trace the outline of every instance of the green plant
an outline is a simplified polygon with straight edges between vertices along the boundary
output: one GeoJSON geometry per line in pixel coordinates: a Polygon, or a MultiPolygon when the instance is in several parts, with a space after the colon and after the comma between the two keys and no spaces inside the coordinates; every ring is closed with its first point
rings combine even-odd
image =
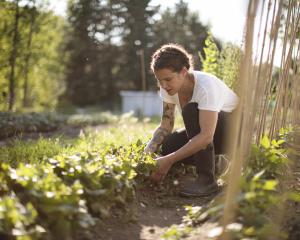
{"type": "Polygon", "coordinates": [[[219,76],[220,70],[218,62],[219,60],[220,52],[215,42],[211,33],[209,32],[208,31],[208,35],[205,41],[205,43],[206,47],[204,47],[205,59],[199,52],[199,56],[201,60],[203,66],[202,70],[205,72],[210,73],[216,76],[219,76]]]}
{"type": "Polygon", "coordinates": [[[204,58],[199,51],[199,56],[203,66],[202,69],[205,72],[210,73],[216,76],[225,82],[230,89],[235,89],[237,84],[240,64],[241,59],[242,55],[242,50],[238,47],[232,44],[226,44],[224,48],[221,50],[218,49],[217,45],[210,32],[209,32],[205,42],[206,47],[204,48],[205,56],[204,58]]]}
{"type": "Polygon", "coordinates": [[[287,149],[281,146],[286,142],[281,136],[277,141],[276,139],[270,140],[265,135],[261,140],[260,146],[252,145],[250,157],[248,161],[248,167],[245,175],[252,177],[254,173],[255,175],[262,170],[264,170],[264,175],[266,179],[275,178],[284,175],[288,163],[288,159],[286,153],[287,153],[287,149]]]}
{"type": "Polygon", "coordinates": [[[232,89],[236,89],[237,84],[238,80],[239,70],[240,64],[242,57],[242,49],[232,44],[226,44],[226,46],[224,47],[220,53],[220,57],[218,61],[219,67],[219,76],[226,84],[226,85],[232,89]]]}
{"type": "MultiPolygon", "coordinates": [[[[288,159],[287,155],[288,149],[285,143],[289,130],[281,130],[278,139],[271,140],[263,136],[259,146],[252,145],[251,153],[249,157],[248,164],[243,173],[240,185],[241,189],[240,194],[236,196],[235,201],[237,206],[236,211],[236,221],[229,224],[224,229],[220,227],[219,235],[224,231],[231,233],[233,239],[287,239],[287,233],[278,227],[278,210],[288,201],[300,202],[300,197],[299,193],[293,192],[280,188],[281,181],[288,167],[288,159]]],[[[168,235],[174,235],[174,239],[182,233],[183,234],[186,228],[194,227],[204,222],[209,219],[213,220],[217,220],[222,217],[224,206],[223,202],[219,199],[215,199],[207,207],[187,206],[187,213],[183,220],[183,224],[177,227],[175,226],[168,230],[168,235]]]]}
{"type": "Polygon", "coordinates": [[[24,142],[18,139],[11,142],[10,146],[0,147],[0,162],[6,162],[15,167],[19,162],[28,163],[36,163],[44,161],[45,159],[56,155],[63,151],[65,145],[59,138],[51,139],[41,138],[37,141],[24,142]]]}
{"type": "Polygon", "coordinates": [[[137,182],[142,183],[156,167],[155,162],[151,156],[143,153],[145,144],[140,141],[126,146],[105,145],[100,149],[88,149],[79,151],[75,153],[73,149],[31,164],[20,162],[13,167],[3,162],[0,166],[0,178],[1,182],[0,195],[0,233],[8,239],[17,239],[16,233],[24,239],[39,239],[43,236],[59,237],[65,239],[71,239],[77,228],[86,228],[94,224],[94,218],[104,218],[110,216],[112,211],[117,208],[130,213],[130,209],[126,208],[127,203],[132,202],[135,198],[134,186],[137,182]]]}

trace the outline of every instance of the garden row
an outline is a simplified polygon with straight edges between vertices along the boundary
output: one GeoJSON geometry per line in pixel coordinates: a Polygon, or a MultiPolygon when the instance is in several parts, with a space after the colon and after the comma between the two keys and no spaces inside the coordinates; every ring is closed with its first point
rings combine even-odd
{"type": "Polygon", "coordinates": [[[66,125],[74,127],[82,127],[90,125],[94,125],[103,124],[124,122],[129,120],[132,121],[137,121],[137,119],[133,117],[131,113],[120,115],[116,115],[109,112],[74,114],[66,115],[68,114],[42,113],[18,113],[0,112],[0,140],[9,137],[14,136],[20,133],[45,132],[56,131],[60,126],[66,125]]]}
{"type": "Polygon", "coordinates": [[[143,153],[144,146],[141,141],[124,147],[117,147],[111,144],[103,145],[101,150],[91,149],[75,153],[69,150],[52,157],[38,161],[39,160],[29,162],[25,160],[13,165],[9,164],[11,159],[0,164],[0,239],[74,239],[78,233],[84,234],[84,230],[95,224],[95,220],[110,216],[112,210],[118,210],[124,216],[133,217],[130,208],[124,206],[135,199],[135,184],[142,183],[155,167],[155,163],[152,157],[143,153]]]}

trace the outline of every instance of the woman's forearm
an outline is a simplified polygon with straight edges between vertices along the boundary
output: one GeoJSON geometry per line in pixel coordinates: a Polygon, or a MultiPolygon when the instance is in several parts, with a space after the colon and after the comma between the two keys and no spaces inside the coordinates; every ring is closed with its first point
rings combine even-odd
{"type": "Polygon", "coordinates": [[[145,152],[154,153],[162,143],[167,135],[168,135],[172,132],[174,125],[174,118],[175,106],[176,105],[163,102],[163,113],[160,125],[159,126],[155,131],[151,140],[147,145],[145,149],[145,152]]]}
{"type": "Polygon", "coordinates": [[[155,130],[155,131],[152,138],[147,145],[145,149],[145,153],[146,152],[154,153],[162,143],[167,135],[168,135],[172,132],[168,129],[164,128],[160,126],[155,130]]]}

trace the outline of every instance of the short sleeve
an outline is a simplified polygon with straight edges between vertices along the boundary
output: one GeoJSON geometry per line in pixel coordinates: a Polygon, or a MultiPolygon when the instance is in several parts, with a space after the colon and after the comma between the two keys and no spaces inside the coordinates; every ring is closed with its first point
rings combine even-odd
{"type": "Polygon", "coordinates": [[[216,87],[215,89],[213,86],[209,86],[209,87],[205,89],[203,87],[198,93],[195,99],[198,104],[198,109],[201,110],[206,110],[220,112],[222,108],[224,100],[223,99],[223,92],[218,88],[216,87]]]}
{"type": "Polygon", "coordinates": [[[162,88],[160,88],[159,95],[162,100],[167,103],[176,104],[176,99],[172,96],[171,96],[162,88]]]}

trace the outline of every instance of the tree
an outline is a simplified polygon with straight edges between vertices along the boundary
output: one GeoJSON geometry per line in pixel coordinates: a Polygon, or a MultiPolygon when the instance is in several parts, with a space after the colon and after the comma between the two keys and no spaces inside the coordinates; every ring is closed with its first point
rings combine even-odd
{"type": "MultiPolygon", "coordinates": [[[[95,102],[95,97],[101,94],[98,84],[99,71],[98,60],[98,49],[96,36],[97,36],[99,20],[98,20],[97,11],[99,8],[99,1],[95,0],[90,0],[86,1],[80,0],[78,1],[71,1],[69,4],[69,14],[68,19],[71,29],[67,34],[68,38],[66,49],[69,53],[69,59],[66,70],[67,96],[70,101],[78,105],[87,105],[95,102]]],[[[98,13],[100,17],[102,16],[98,13]]]]}
{"type": "Polygon", "coordinates": [[[15,101],[15,71],[17,54],[18,48],[19,36],[19,21],[20,17],[19,4],[19,0],[17,0],[13,3],[15,4],[14,9],[15,7],[14,14],[14,20],[12,42],[12,50],[9,59],[10,68],[9,81],[9,104],[8,109],[11,111],[13,108],[15,101]]]}
{"type": "Polygon", "coordinates": [[[20,2],[10,1],[1,1],[0,14],[1,19],[0,28],[0,52],[0,79],[1,95],[0,110],[21,110],[24,106],[28,107],[39,108],[54,107],[56,103],[57,97],[61,92],[62,86],[60,85],[63,66],[62,62],[64,58],[59,52],[62,41],[62,27],[64,23],[63,19],[54,15],[45,8],[45,1],[29,0],[20,2]],[[4,102],[8,102],[8,105],[4,102]]]}
{"type": "MultiPolygon", "coordinates": [[[[125,34],[122,36],[124,52],[125,52],[125,59],[124,63],[125,77],[129,83],[129,89],[142,90],[142,78],[143,70],[141,70],[141,66],[143,59],[145,62],[145,66],[149,66],[149,61],[151,52],[150,51],[149,45],[152,45],[153,25],[154,21],[153,17],[159,7],[150,7],[149,4],[152,0],[126,0],[119,2],[124,2],[124,6],[126,13],[124,16],[124,24],[123,26],[125,34]]],[[[145,70],[146,74],[146,78],[149,79],[149,73],[145,70]]]]}
{"type": "Polygon", "coordinates": [[[0,25],[0,87],[1,91],[0,102],[0,110],[8,110],[9,86],[9,82],[8,78],[9,70],[9,57],[11,52],[10,47],[11,49],[11,38],[12,40],[11,34],[12,30],[11,29],[13,25],[14,20],[13,15],[14,17],[14,9],[11,3],[4,1],[0,1],[0,20],[1,18],[0,25]]]}
{"type": "Polygon", "coordinates": [[[23,107],[28,107],[29,105],[29,101],[28,97],[29,95],[28,90],[29,92],[28,76],[29,78],[30,63],[32,51],[31,52],[33,34],[34,34],[35,21],[36,19],[37,11],[35,6],[36,2],[37,1],[33,0],[32,1],[33,6],[29,9],[29,18],[30,16],[29,25],[29,32],[26,47],[27,52],[25,55],[24,77],[23,94],[23,107]]]}
{"type": "Polygon", "coordinates": [[[161,14],[161,18],[155,23],[154,28],[154,44],[153,49],[155,49],[166,43],[172,42],[180,44],[188,50],[188,52],[192,53],[194,57],[195,63],[195,68],[201,68],[201,63],[198,57],[198,50],[204,55],[203,49],[205,40],[207,36],[208,27],[200,22],[198,13],[192,11],[188,8],[188,4],[181,0],[175,5],[175,7],[172,11],[169,7],[163,12],[161,14]]]}
{"type": "Polygon", "coordinates": [[[117,64],[116,56],[119,54],[119,47],[112,43],[113,39],[119,36],[114,36],[116,28],[120,25],[121,12],[123,8],[118,1],[112,1],[89,0],[87,1],[82,0],[78,1],[71,1],[69,5],[69,13],[68,20],[71,30],[66,34],[67,42],[66,49],[69,55],[69,59],[67,64],[66,79],[67,86],[65,96],[68,101],[77,105],[82,106],[100,103],[110,100],[114,97],[115,81],[113,71],[115,71],[117,64]]]}

